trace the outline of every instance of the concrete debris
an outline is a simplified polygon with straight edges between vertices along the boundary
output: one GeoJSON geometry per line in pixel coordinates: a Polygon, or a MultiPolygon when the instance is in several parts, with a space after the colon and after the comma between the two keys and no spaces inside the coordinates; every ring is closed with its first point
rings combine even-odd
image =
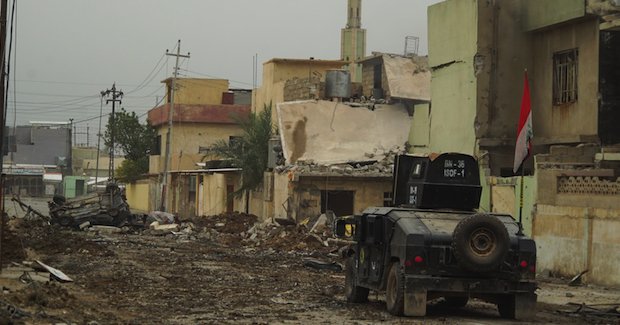
{"type": "Polygon", "coordinates": [[[341,265],[336,262],[323,262],[312,259],[304,259],[302,264],[305,266],[317,269],[322,269],[336,271],[342,271],[343,269],[342,265],[341,265]]]}
{"type": "Polygon", "coordinates": [[[102,226],[96,225],[98,226],[93,226],[89,228],[89,230],[98,232],[102,234],[108,234],[119,233],[121,232],[121,228],[110,226],[102,226]]]}
{"type": "Polygon", "coordinates": [[[295,172],[320,176],[325,173],[342,175],[361,176],[392,176],[394,165],[394,159],[396,155],[402,154],[406,154],[406,148],[407,144],[400,146],[396,145],[388,149],[381,147],[375,148],[370,152],[364,153],[364,156],[372,160],[366,161],[352,162],[344,164],[321,165],[310,159],[300,160],[293,164],[282,166],[277,166],[274,170],[280,173],[286,173],[295,172]]]}

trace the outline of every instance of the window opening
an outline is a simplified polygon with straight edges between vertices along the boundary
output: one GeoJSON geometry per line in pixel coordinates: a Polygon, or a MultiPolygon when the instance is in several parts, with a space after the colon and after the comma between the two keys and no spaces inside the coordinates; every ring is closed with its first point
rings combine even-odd
{"type": "Polygon", "coordinates": [[[566,51],[556,52],[553,57],[553,104],[558,105],[578,101],[578,49],[572,49],[566,51]]]}

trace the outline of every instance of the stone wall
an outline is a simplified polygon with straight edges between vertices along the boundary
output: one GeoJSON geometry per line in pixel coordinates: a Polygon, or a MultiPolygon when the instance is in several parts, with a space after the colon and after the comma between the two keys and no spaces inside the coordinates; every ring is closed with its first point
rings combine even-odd
{"type": "Polygon", "coordinates": [[[312,78],[309,83],[309,78],[294,78],[286,81],[284,88],[284,102],[294,101],[316,99],[320,99],[325,97],[325,81],[318,78],[312,78]]]}

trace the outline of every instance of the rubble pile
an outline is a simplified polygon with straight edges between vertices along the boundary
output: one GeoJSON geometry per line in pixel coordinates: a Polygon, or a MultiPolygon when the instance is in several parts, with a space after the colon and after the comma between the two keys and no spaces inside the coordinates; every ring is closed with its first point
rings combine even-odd
{"type": "Polygon", "coordinates": [[[277,166],[274,170],[280,173],[288,173],[296,171],[302,173],[308,173],[320,175],[325,174],[360,175],[392,176],[394,165],[394,160],[396,155],[406,154],[409,147],[408,141],[403,147],[396,145],[389,149],[381,147],[372,149],[372,151],[364,153],[369,161],[359,162],[355,162],[339,164],[327,164],[325,165],[318,163],[311,159],[300,159],[295,163],[283,166],[277,166]]]}

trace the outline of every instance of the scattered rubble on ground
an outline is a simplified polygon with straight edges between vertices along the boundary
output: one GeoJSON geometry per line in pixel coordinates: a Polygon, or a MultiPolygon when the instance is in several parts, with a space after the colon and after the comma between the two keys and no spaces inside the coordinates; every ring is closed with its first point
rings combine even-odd
{"type": "MultiPolygon", "coordinates": [[[[324,215],[303,225],[281,225],[274,221],[259,221],[255,215],[239,213],[224,213],[219,215],[197,217],[190,220],[172,219],[174,223],[149,224],[147,228],[85,226],[83,231],[71,231],[55,226],[46,225],[40,220],[9,220],[4,228],[3,256],[4,268],[0,282],[0,320],[10,318],[10,324],[27,324],[34,319],[35,323],[112,324],[265,324],[289,322],[318,323],[401,324],[403,319],[385,314],[381,294],[371,294],[369,304],[348,304],[344,296],[344,275],[338,251],[350,242],[333,237],[333,220],[324,215]],[[41,268],[41,263],[63,272],[74,281],[62,283],[41,268]],[[165,229],[165,235],[153,231],[158,229],[165,229]]],[[[539,321],[553,323],[589,323],[603,312],[613,314],[612,306],[596,306],[607,301],[593,299],[587,286],[569,287],[573,296],[569,298],[567,280],[560,284],[545,284],[543,290],[555,285],[554,293],[562,291],[563,298],[587,303],[578,313],[569,313],[576,307],[540,304],[539,321]]],[[[495,308],[486,308],[484,302],[474,301],[463,310],[449,310],[429,304],[429,314],[424,321],[429,324],[457,324],[464,317],[493,322],[499,318],[495,308]]]]}

